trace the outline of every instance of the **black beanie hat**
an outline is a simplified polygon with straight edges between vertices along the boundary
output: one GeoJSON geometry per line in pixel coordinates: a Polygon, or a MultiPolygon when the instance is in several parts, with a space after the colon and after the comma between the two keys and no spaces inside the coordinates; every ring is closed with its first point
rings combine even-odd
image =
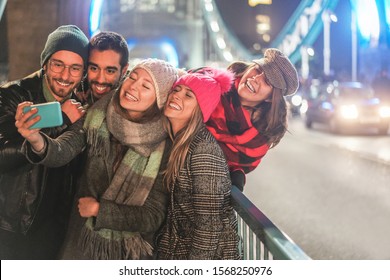
{"type": "Polygon", "coordinates": [[[88,45],[89,41],[85,34],[75,25],[65,25],[59,27],[50,34],[49,35],[46,42],[45,47],[41,54],[41,68],[53,54],[58,51],[64,50],[73,52],[80,55],[84,63],[84,67],[86,67],[88,59],[88,45]]]}

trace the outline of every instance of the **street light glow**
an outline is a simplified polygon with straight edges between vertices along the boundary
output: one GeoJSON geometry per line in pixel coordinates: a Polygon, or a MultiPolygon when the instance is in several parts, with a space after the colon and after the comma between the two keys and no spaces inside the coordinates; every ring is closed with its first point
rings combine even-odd
{"type": "Polygon", "coordinates": [[[315,52],[313,48],[309,47],[310,48],[306,48],[308,49],[306,50],[308,55],[312,57],[315,55],[315,52]]]}
{"type": "Polygon", "coordinates": [[[356,12],[357,23],[360,33],[365,40],[374,43],[379,39],[380,28],[378,11],[377,6],[375,1],[367,1],[351,0],[352,6],[356,12]]]}
{"type": "Polygon", "coordinates": [[[252,7],[254,7],[260,4],[266,5],[270,5],[272,4],[272,0],[248,0],[248,5],[252,7]]]}
{"type": "Polygon", "coordinates": [[[232,52],[226,51],[225,52],[224,50],[223,55],[226,61],[230,62],[233,61],[233,57],[231,53],[232,52]]]}
{"type": "Polygon", "coordinates": [[[215,20],[210,22],[210,26],[213,32],[219,32],[220,30],[217,20],[216,22],[215,20]]]}
{"type": "Polygon", "coordinates": [[[226,48],[226,44],[225,40],[221,37],[218,37],[216,41],[217,41],[217,44],[220,49],[224,49],[226,48]]]}
{"type": "Polygon", "coordinates": [[[337,16],[333,13],[330,13],[329,17],[332,22],[337,22],[338,20],[337,16]]]}
{"type": "Polygon", "coordinates": [[[205,10],[208,12],[212,12],[214,9],[213,5],[211,0],[205,0],[205,10]]]}

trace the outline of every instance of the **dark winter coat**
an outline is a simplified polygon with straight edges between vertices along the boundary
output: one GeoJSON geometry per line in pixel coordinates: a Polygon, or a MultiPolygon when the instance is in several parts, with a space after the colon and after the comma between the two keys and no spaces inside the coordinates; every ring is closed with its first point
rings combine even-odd
{"type": "MultiPolygon", "coordinates": [[[[19,246],[26,254],[21,253],[20,257],[44,259],[54,258],[63,239],[75,189],[75,174],[77,170],[76,160],[61,167],[48,168],[40,164],[34,164],[28,161],[22,148],[24,139],[18,132],[15,126],[15,115],[18,104],[25,101],[30,101],[34,103],[40,103],[47,102],[44,97],[42,85],[43,81],[42,71],[38,71],[29,76],[17,81],[3,85],[0,89],[0,234],[0,242],[7,243],[8,248],[3,248],[2,257],[7,258],[5,250],[18,250],[19,246]],[[29,246],[36,246],[32,244],[37,243],[36,247],[41,247],[41,252],[34,252],[29,246]],[[31,253],[31,257],[27,254],[31,253]]],[[[81,128],[81,122],[77,122],[69,127],[66,123],[60,127],[42,129],[41,133],[53,138],[72,130],[77,130],[81,128]]],[[[10,255],[9,258],[18,258],[10,255]]]]}

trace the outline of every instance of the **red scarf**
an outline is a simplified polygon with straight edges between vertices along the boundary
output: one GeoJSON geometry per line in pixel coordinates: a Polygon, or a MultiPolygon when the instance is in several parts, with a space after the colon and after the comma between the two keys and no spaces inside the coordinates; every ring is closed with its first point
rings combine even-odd
{"type": "Polygon", "coordinates": [[[231,90],[222,96],[220,102],[215,110],[206,124],[208,129],[216,139],[221,147],[224,153],[228,163],[230,171],[239,170],[243,170],[246,174],[255,169],[259,164],[262,158],[267,152],[269,148],[267,141],[252,124],[249,112],[241,106],[236,88],[233,86],[231,90]]]}

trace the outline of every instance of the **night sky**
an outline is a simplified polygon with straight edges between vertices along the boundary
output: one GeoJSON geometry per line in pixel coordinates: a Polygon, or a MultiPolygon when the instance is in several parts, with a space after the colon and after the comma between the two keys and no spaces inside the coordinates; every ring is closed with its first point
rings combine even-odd
{"type": "MultiPolygon", "coordinates": [[[[300,0],[273,0],[271,5],[258,5],[255,7],[250,7],[247,0],[216,0],[219,9],[222,17],[227,25],[247,48],[254,52],[252,48],[254,43],[261,43],[262,47],[267,47],[267,44],[261,41],[256,31],[256,21],[255,16],[258,14],[268,14],[271,18],[271,41],[277,36],[292,14],[299,4],[300,0]]],[[[334,11],[338,18],[338,22],[331,25],[331,68],[339,73],[351,71],[351,20],[350,3],[346,0],[339,0],[338,5],[334,11]]],[[[321,32],[313,46],[315,50],[316,54],[311,61],[312,71],[321,72],[323,65],[323,33],[321,32]]]]}
{"type": "Polygon", "coordinates": [[[244,45],[249,49],[251,48],[254,43],[261,43],[259,39],[260,37],[256,32],[256,15],[261,14],[269,15],[271,18],[271,30],[269,34],[271,35],[271,40],[275,38],[293,13],[299,3],[297,0],[273,0],[272,5],[258,5],[255,7],[250,7],[247,0],[216,0],[220,13],[226,24],[239,38],[244,45]]]}

